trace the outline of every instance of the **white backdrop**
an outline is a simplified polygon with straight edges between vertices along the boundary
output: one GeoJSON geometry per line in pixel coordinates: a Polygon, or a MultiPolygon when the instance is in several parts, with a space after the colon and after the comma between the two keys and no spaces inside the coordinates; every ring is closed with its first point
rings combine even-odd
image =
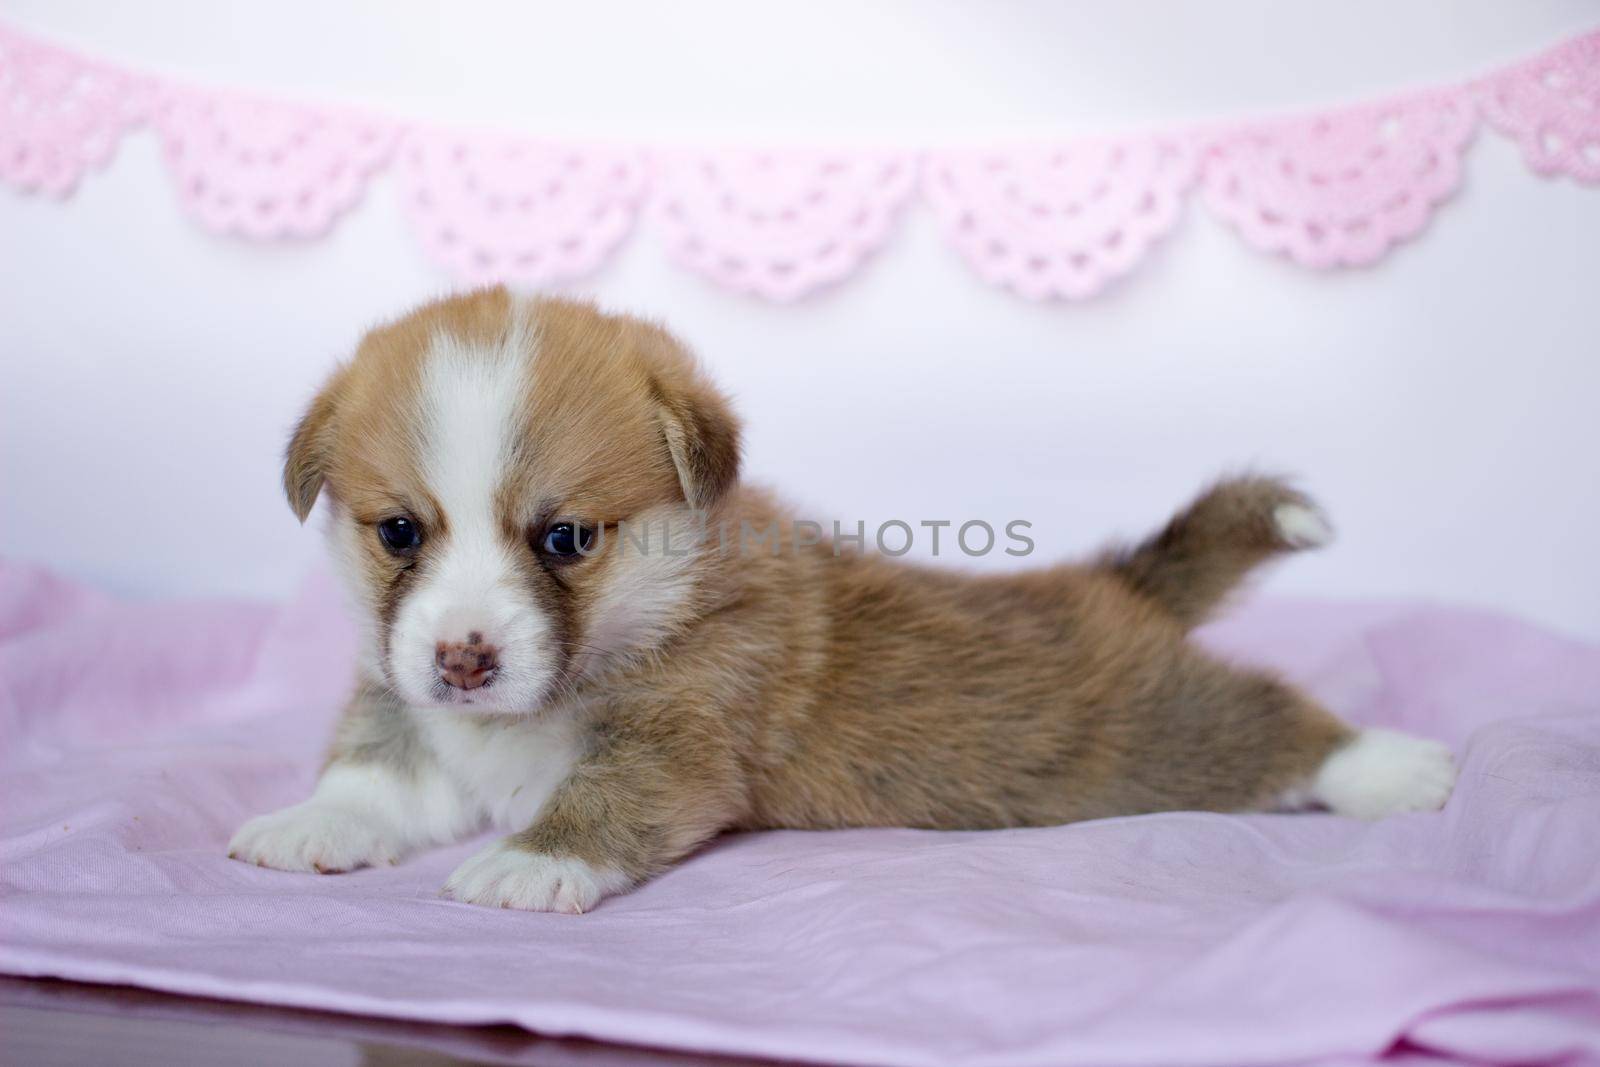
{"type": "MultiPolygon", "coordinates": [[[[1421,238],[1371,270],[1318,275],[1250,251],[1198,209],[1124,285],[1085,305],[1033,305],[980,284],[914,208],[888,249],[849,283],[797,307],[775,307],[724,292],[668,265],[646,230],[579,292],[668,321],[700,351],[748,417],[748,476],[777,484],[818,516],[1032,520],[1041,559],[1147,529],[1217,470],[1249,463],[1297,473],[1332,512],[1342,537],[1330,551],[1289,564],[1267,583],[1275,593],[1462,601],[1496,606],[1600,638],[1600,428],[1600,191],[1534,177],[1507,142],[1486,134],[1470,152],[1465,187],[1421,238]]],[[[946,140],[1103,128],[1320,105],[1473,75],[1600,22],[1600,5],[1577,0],[1362,2],[1318,6],[1261,0],[1070,3],[539,4],[106,2],[0,0],[0,17],[130,64],[209,81],[533,132],[563,131],[654,138],[946,140]]],[[[284,594],[320,557],[320,538],[298,529],[278,493],[278,458],[285,433],[320,378],[369,324],[447,287],[404,230],[389,177],[324,241],[266,247],[211,237],[183,219],[150,135],[133,133],[112,165],[63,204],[0,192],[0,550],[130,594],[284,594]]]]}

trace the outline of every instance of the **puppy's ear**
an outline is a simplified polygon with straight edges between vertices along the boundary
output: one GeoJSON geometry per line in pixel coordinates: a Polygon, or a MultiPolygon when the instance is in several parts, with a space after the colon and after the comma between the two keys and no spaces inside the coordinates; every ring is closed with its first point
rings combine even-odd
{"type": "Polygon", "coordinates": [[[283,485],[289,504],[299,520],[304,524],[323,486],[332,448],[333,423],[342,389],[344,376],[342,368],[332,376],[319,392],[297,424],[286,449],[283,473],[283,485]]]}
{"type": "Polygon", "coordinates": [[[737,480],[740,464],[740,426],[725,396],[708,380],[686,349],[666,331],[650,325],[641,330],[649,383],[657,405],[660,424],[686,501],[697,510],[709,510],[737,480]]]}

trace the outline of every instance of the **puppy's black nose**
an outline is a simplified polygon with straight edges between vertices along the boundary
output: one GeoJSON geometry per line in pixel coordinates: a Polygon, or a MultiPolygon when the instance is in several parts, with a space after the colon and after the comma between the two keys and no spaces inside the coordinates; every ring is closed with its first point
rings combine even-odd
{"type": "Polygon", "coordinates": [[[441,678],[448,684],[461,690],[473,690],[489,683],[498,665],[498,649],[484,642],[481,634],[475,631],[469,634],[466,642],[439,642],[436,647],[436,662],[441,678]]]}

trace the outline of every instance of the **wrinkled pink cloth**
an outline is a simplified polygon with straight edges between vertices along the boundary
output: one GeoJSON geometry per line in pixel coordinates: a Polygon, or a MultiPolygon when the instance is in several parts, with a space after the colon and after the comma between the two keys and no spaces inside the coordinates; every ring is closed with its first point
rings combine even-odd
{"type": "Polygon", "coordinates": [[[1423,607],[1257,604],[1204,635],[1228,655],[1277,666],[1356,721],[1404,727],[1451,742],[1465,770],[1447,812],[1366,825],[1329,816],[1163,814],[1036,830],[963,834],[889,830],[730,836],[650,885],[579,918],[482,909],[437,898],[444,877],[482,842],[429,853],[397,867],[324,878],[263,870],[224,858],[227,838],[247,817],[303,798],[350,673],[351,641],[334,596],[319,582],[287,608],[231,603],[123,604],[31,569],[0,565],[0,970],[371,1015],[455,1023],[511,1022],[534,1031],[664,1047],[844,1063],[1064,1065],[1263,1064],[1437,1055],[1516,1064],[1600,1053],[1600,651],[1485,612],[1423,607]]]}

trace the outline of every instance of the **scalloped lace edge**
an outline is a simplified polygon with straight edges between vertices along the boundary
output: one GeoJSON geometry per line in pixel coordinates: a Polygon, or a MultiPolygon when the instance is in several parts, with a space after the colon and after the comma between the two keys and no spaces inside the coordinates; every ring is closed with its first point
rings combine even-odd
{"type": "Polygon", "coordinates": [[[1482,125],[1517,143],[1534,173],[1600,186],[1600,29],[1487,75],[1454,85],[1311,113],[1109,137],[1071,137],[992,147],[836,149],[689,146],[656,150],[425,125],[334,105],[291,102],[180,83],[104,62],[0,23],[0,180],[18,190],[66,199],[90,173],[106,167],[127,132],[146,126],[158,136],[180,200],[189,216],[210,231],[253,240],[307,239],[327,234],[381,173],[396,173],[407,218],[426,256],[460,282],[537,286],[572,281],[600,270],[646,217],[675,262],[720,286],[775,301],[793,301],[852,277],[890,240],[907,205],[915,201],[932,214],[947,242],[982,280],[1034,300],[1090,299],[1136,269],[1178,225],[1192,196],[1252,247],[1318,270],[1370,265],[1421,232],[1463,181],[1462,157],[1482,125]]]}

